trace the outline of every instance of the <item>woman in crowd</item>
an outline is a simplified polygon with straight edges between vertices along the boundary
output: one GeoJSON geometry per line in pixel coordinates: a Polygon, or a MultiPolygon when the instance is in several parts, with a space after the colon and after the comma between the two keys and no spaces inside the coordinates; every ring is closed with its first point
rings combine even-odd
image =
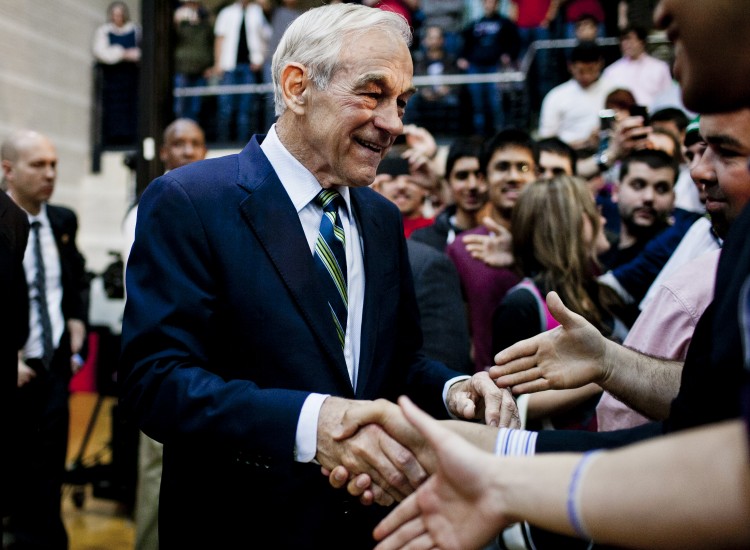
{"type": "Polygon", "coordinates": [[[136,143],[137,121],[137,101],[139,62],[141,57],[141,28],[131,21],[128,6],[123,2],[117,1],[110,4],[107,11],[107,22],[96,29],[92,45],[94,57],[101,71],[102,131],[102,138],[104,146],[131,145],[136,143]]]}
{"type": "MultiPolygon", "coordinates": [[[[626,331],[617,318],[619,300],[610,288],[598,283],[599,268],[596,257],[610,246],[604,234],[602,218],[587,187],[582,180],[567,176],[559,176],[551,180],[539,180],[523,190],[514,209],[512,220],[514,265],[524,279],[507,293],[493,316],[493,351],[496,353],[517,342],[559,325],[547,310],[544,298],[549,291],[556,291],[568,306],[597,327],[603,335],[622,341],[626,331]]],[[[594,409],[601,390],[593,384],[584,391],[575,390],[575,397],[566,391],[541,392],[519,400],[519,408],[526,410],[528,420],[540,420],[539,427],[595,429],[594,409]]]]}

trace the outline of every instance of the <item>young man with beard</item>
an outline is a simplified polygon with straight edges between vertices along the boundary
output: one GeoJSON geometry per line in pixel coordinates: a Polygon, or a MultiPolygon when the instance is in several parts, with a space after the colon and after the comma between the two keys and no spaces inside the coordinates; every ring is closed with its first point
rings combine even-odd
{"type": "MultiPolygon", "coordinates": [[[[652,356],[684,361],[697,322],[712,299],[721,241],[727,236],[730,226],[750,199],[750,170],[720,170],[722,155],[715,155],[697,129],[687,134],[685,144],[691,151],[691,177],[702,190],[704,201],[711,209],[708,217],[699,219],[686,235],[660,274],[641,305],[642,313],[629,333],[624,345],[652,356]]],[[[701,122],[702,130],[714,143],[725,142],[734,144],[735,155],[746,161],[750,159],[750,149],[743,145],[743,138],[750,129],[750,110],[744,110],[726,114],[704,115],[701,122]]],[[[646,423],[649,419],[638,413],[619,400],[605,392],[597,408],[599,431],[613,431],[646,423]]]]}
{"type": "Polygon", "coordinates": [[[677,167],[673,158],[663,152],[654,150],[637,150],[624,158],[621,165],[619,181],[613,192],[613,199],[617,204],[621,222],[620,232],[616,244],[608,254],[600,259],[608,270],[628,262],[636,257],[653,237],[669,226],[669,220],[674,204],[674,186],[677,176],[677,167]]]}

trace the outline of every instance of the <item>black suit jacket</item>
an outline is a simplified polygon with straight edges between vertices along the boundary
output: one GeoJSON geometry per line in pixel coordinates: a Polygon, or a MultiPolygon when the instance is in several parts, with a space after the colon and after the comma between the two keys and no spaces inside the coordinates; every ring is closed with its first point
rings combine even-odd
{"type": "MultiPolygon", "coordinates": [[[[12,425],[11,418],[15,411],[15,403],[17,384],[17,368],[18,352],[23,346],[28,334],[28,294],[23,262],[29,231],[28,216],[10,198],[6,193],[0,191],[0,302],[2,309],[0,316],[0,439],[7,450],[14,448],[14,436],[10,429],[12,425]]],[[[3,516],[7,514],[11,500],[9,496],[10,486],[9,481],[16,471],[14,466],[4,461],[0,473],[0,510],[3,516]]],[[[11,459],[16,453],[5,453],[6,458],[11,459]]]]}
{"type": "Polygon", "coordinates": [[[85,259],[77,247],[76,238],[78,227],[77,217],[73,211],[65,207],[47,204],[47,213],[60,257],[61,275],[61,281],[63,290],[62,307],[64,319],[78,319],[88,324],[89,290],[90,286],[85,267],[85,259]]]}
{"type": "Polygon", "coordinates": [[[426,356],[437,360],[456,370],[473,375],[473,365],[469,356],[470,344],[467,315],[461,292],[460,281],[454,265],[446,255],[423,243],[408,239],[407,248],[413,277],[423,336],[423,351],[426,356]]]}

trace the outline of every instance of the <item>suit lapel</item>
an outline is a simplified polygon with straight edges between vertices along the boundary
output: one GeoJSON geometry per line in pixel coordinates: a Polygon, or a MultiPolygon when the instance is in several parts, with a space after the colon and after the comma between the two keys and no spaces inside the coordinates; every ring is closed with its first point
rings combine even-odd
{"type": "Polygon", "coordinates": [[[380,300],[392,299],[392,297],[383,295],[382,289],[383,274],[387,267],[387,259],[393,257],[392,248],[388,246],[388,239],[383,230],[381,221],[377,215],[378,207],[372,199],[371,189],[351,189],[352,203],[363,245],[365,280],[365,294],[361,332],[361,343],[357,390],[357,397],[363,397],[359,394],[367,387],[367,381],[373,369],[378,341],[376,337],[379,332],[380,300]]]}
{"type": "MultiPolygon", "coordinates": [[[[7,244],[8,248],[12,248],[13,244],[12,234],[13,230],[11,223],[10,216],[8,212],[9,204],[4,200],[0,202],[0,238],[7,244]]],[[[0,191],[0,192],[4,193],[4,191],[0,191]]]]}
{"type": "Polygon", "coordinates": [[[260,149],[258,141],[254,138],[239,156],[239,186],[248,191],[248,196],[240,204],[241,211],[260,244],[265,250],[279,276],[284,282],[300,311],[339,373],[351,385],[347,367],[334,328],[325,299],[319,288],[312,255],[307,243],[299,217],[289,197],[267,159],[260,149]]]}

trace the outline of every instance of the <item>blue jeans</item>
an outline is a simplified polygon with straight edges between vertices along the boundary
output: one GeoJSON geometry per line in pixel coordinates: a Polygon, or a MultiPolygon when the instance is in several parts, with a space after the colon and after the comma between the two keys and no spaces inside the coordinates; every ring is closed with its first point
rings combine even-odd
{"type": "MultiPolygon", "coordinates": [[[[229,141],[232,115],[236,112],[236,140],[244,143],[250,139],[252,132],[251,123],[253,104],[253,94],[227,94],[218,96],[217,137],[219,141],[229,141]]],[[[221,85],[246,84],[256,84],[256,76],[250,69],[249,64],[244,64],[230,71],[225,71],[221,80],[221,85]]]]}
{"type": "MultiPolygon", "coordinates": [[[[173,107],[175,118],[190,118],[198,123],[202,101],[202,96],[185,96],[181,97],[175,97],[173,107]]],[[[182,73],[176,73],[174,77],[174,88],[180,88],[206,86],[207,80],[201,75],[190,75],[182,73]]]]}
{"type": "MultiPolygon", "coordinates": [[[[552,51],[548,49],[538,49],[535,54],[534,61],[531,67],[531,70],[536,78],[536,91],[540,100],[556,85],[555,78],[555,73],[552,61],[552,51]]],[[[547,40],[551,38],[549,28],[535,27],[530,28],[520,28],[518,29],[521,40],[521,51],[518,59],[522,59],[533,42],[539,40],[547,40]]]]}
{"type": "MultiPolygon", "coordinates": [[[[490,135],[503,126],[504,122],[501,93],[497,83],[473,83],[468,85],[472,103],[474,131],[480,135],[490,135]]],[[[490,74],[498,72],[498,66],[483,66],[471,64],[468,70],[468,74],[490,74]]]]}

